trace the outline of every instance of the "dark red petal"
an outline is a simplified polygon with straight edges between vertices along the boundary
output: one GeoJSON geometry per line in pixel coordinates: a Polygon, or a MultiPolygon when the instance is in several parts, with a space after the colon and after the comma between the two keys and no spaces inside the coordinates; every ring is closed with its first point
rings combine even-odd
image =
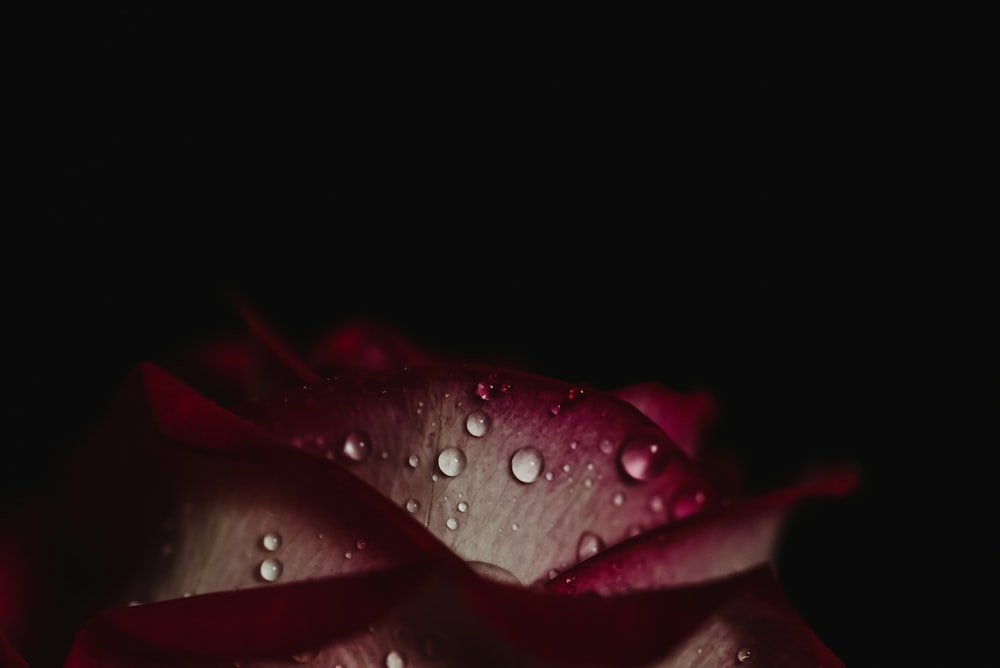
{"type": "Polygon", "coordinates": [[[433,363],[435,358],[392,328],[382,323],[365,319],[357,319],[342,324],[320,338],[314,346],[308,359],[315,369],[328,369],[349,368],[386,370],[433,363]]]}
{"type": "Polygon", "coordinates": [[[551,589],[565,593],[594,592],[610,594],[665,587],[729,575],[742,571],[770,560],[786,514],[793,505],[815,496],[841,496],[853,492],[859,481],[858,473],[853,467],[828,471],[802,483],[757,497],[734,501],[690,518],[655,529],[626,541],[563,573],[548,585],[551,589]]]}
{"type": "Polygon", "coordinates": [[[242,657],[285,657],[308,648],[318,647],[366,628],[408,597],[411,592],[422,584],[431,562],[415,560],[390,569],[345,577],[313,579],[281,585],[207,594],[142,605],[109,609],[98,613],[81,628],[66,664],[67,668],[132,667],[172,659],[200,660],[222,658],[230,661],[242,657]]]}
{"type": "Polygon", "coordinates": [[[248,329],[253,340],[259,343],[264,351],[269,353],[277,361],[282,365],[302,383],[307,384],[314,384],[320,382],[321,378],[314,368],[307,364],[276,330],[269,325],[260,314],[239,297],[232,297],[233,303],[248,329]]]}

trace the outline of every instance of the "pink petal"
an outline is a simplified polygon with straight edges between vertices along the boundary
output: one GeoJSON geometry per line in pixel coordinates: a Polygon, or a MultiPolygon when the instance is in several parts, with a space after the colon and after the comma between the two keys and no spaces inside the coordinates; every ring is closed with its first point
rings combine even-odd
{"type": "Polygon", "coordinates": [[[513,574],[523,585],[547,579],[549,571],[564,569],[597,550],[621,541],[638,528],[656,526],[670,520],[674,502],[686,491],[697,490],[708,507],[715,498],[693,463],[659,428],[633,406],[609,394],[520,372],[466,365],[429,365],[400,371],[372,372],[343,371],[323,384],[236,410],[280,440],[339,463],[400,507],[410,505],[417,520],[465,560],[491,563],[513,574]],[[634,444],[638,449],[631,460],[651,457],[643,448],[661,448],[654,457],[664,468],[644,472],[638,480],[626,473],[622,457],[634,444]],[[342,454],[354,441],[365,448],[353,459],[342,454]],[[521,480],[514,472],[524,468],[521,480]]]}

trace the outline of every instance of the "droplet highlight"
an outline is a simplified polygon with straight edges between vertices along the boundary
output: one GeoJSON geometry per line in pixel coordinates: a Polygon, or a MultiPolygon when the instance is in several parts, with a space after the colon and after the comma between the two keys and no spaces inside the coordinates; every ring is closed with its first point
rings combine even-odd
{"type": "Polygon", "coordinates": [[[268,532],[262,539],[262,544],[265,549],[272,552],[280,548],[282,543],[282,538],[280,534],[276,532],[268,532]]]}
{"type": "Polygon", "coordinates": [[[438,469],[445,475],[451,477],[457,476],[463,472],[467,463],[467,459],[465,454],[461,449],[451,447],[441,451],[438,456],[438,469]]]}
{"type": "Polygon", "coordinates": [[[352,431],[344,440],[341,446],[340,453],[343,458],[349,462],[358,463],[366,460],[372,455],[372,447],[368,435],[361,431],[352,431]]]}
{"type": "Polygon", "coordinates": [[[515,478],[523,483],[529,484],[534,482],[542,472],[544,465],[544,458],[541,452],[536,448],[528,446],[518,450],[512,455],[511,462],[511,470],[515,478]]]}
{"type": "Polygon", "coordinates": [[[619,460],[622,468],[628,476],[637,481],[649,480],[657,477],[665,471],[673,454],[674,446],[662,432],[650,429],[634,433],[624,441],[619,451],[619,460]]]}
{"type": "Polygon", "coordinates": [[[579,561],[583,561],[598,553],[605,548],[604,541],[595,533],[587,531],[582,534],[578,543],[577,556],[579,561]]]}
{"type": "Polygon", "coordinates": [[[266,581],[273,582],[277,580],[281,575],[283,571],[283,565],[281,561],[275,558],[268,558],[261,562],[259,569],[260,576],[266,581]]]}
{"type": "Polygon", "coordinates": [[[466,421],[466,428],[469,434],[475,437],[480,437],[484,436],[490,431],[492,424],[492,419],[489,414],[482,410],[476,410],[468,415],[466,421]]]}

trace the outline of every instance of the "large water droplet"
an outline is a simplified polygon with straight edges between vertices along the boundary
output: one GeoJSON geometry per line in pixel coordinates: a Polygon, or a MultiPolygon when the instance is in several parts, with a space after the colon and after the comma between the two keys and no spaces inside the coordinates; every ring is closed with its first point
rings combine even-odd
{"type": "Polygon", "coordinates": [[[738,663],[745,664],[750,662],[754,656],[752,650],[748,647],[743,647],[738,650],[736,656],[738,663]]]}
{"type": "Polygon", "coordinates": [[[263,537],[262,542],[264,548],[269,551],[275,551],[282,546],[282,538],[280,534],[276,532],[269,532],[263,537]]]}
{"type": "Polygon", "coordinates": [[[446,521],[446,525],[449,530],[455,530],[458,528],[459,524],[458,520],[453,517],[449,517],[446,521]]]}
{"type": "Polygon", "coordinates": [[[441,472],[450,477],[458,476],[465,469],[467,461],[466,456],[462,450],[453,447],[440,451],[438,458],[438,466],[441,472]]]}
{"type": "Polygon", "coordinates": [[[540,475],[544,467],[544,458],[541,452],[537,449],[531,446],[527,446],[516,451],[511,458],[511,469],[513,474],[516,479],[524,483],[533,483],[540,475]]]}
{"type": "Polygon", "coordinates": [[[351,462],[363,462],[371,456],[372,450],[370,439],[367,434],[361,431],[354,431],[347,436],[341,446],[340,452],[344,459],[351,462]]]}
{"type": "Polygon", "coordinates": [[[414,514],[418,512],[420,508],[420,503],[415,499],[409,499],[406,503],[406,508],[409,513],[414,514]]]}
{"type": "Polygon", "coordinates": [[[385,668],[404,668],[405,664],[404,660],[400,654],[394,650],[388,653],[385,659],[385,668]]]}
{"type": "Polygon", "coordinates": [[[467,416],[466,427],[469,433],[475,437],[481,437],[488,433],[492,424],[492,417],[484,411],[480,410],[475,410],[467,416]]]}
{"type": "Polygon", "coordinates": [[[578,543],[578,548],[577,552],[578,560],[582,562],[587,559],[596,554],[605,548],[604,541],[595,533],[587,531],[582,534],[578,543]]]}
{"type": "Polygon", "coordinates": [[[619,452],[619,460],[626,474],[635,480],[650,480],[662,474],[666,468],[673,454],[674,446],[664,434],[657,430],[650,429],[634,433],[623,442],[619,452]]]}
{"type": "Polygon", "coordinates": [[[283,565],[281,561],[275,558],[268,558],[261,563],[259,568],[260,576],[266,581],[271,582],[275,581],[281,576],[283,569],[283,565]]]}

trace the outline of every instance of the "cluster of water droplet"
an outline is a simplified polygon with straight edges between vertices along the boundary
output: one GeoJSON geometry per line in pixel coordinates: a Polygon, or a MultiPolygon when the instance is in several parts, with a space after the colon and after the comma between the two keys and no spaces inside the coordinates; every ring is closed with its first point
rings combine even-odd
{"type": "MultiPolygon", "coordinates": [[[[264,559],[259,566],[259,573],[261,578],[268,582],[274,582],[280,577],[283,571],[283,563],[273,555],[264,559]]],[[[276,532],[269,532],[263,536],[261,543],[263,547],[267,552],[274,553],[282,546],[282,538],[280,534],[276,532]]]]}

